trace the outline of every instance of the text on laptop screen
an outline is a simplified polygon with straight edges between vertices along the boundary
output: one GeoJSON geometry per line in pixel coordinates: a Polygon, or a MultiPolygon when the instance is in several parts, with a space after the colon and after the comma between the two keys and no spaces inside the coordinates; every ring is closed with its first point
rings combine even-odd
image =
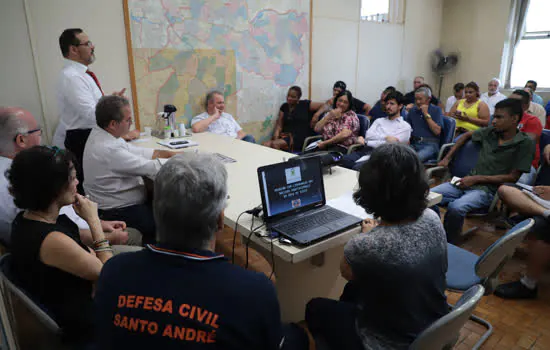
{"type": "Polygon", "coordinates": [[[267,216],[270,217],[323,201],[321,173],[319,161],[315,159],[312,160],[306,159],[301,161],[281,163],[267,169],[261,172],[261,183],[265,197],[267,216]]]}

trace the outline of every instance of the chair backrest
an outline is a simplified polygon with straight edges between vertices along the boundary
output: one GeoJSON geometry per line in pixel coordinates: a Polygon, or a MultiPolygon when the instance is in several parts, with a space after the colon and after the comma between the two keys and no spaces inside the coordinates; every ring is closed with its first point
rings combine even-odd
{"type": "Polygon", "coordinates": [[[370,126],[370,121],[368,117],[364,115],[358,114],[357,113],[358,120],[359,118],[360,127],[359,132],[359,136],[363,136],[363,138],[366,134],[366,132],[370,126]]]}
{"type": "Polygon", "coordinates": [[[541,154],[542,154],[545,147],[549,144],[550,144],[550,130],[546,129],[543,129],[540,139],[539,145],[541,154]]]}
{"type": "Polygon", "coordinates": [[[440,350],[446,348],[451,348],[453,344],[457,341],[459,333],[462,328],[467,322],[476,306],[484,294],[485,290],[483,286],[479,285],[474,285],[464,293],[449,313],[436,321],[421,333],[410,346],[409,349],[414,350],[440,350]]]}
{"type": "Polygon", "coordinates": [[[440,147],[446,144],[452,143],[454,138],[456,126],[456,120],[453,118],[446,116],[442,116],[443,120],[443,126],[441,131],[440,142],[440,147]]]}
{"type": "Polygon", "coordinates": [[[479,278],[486,279],[496,278],[506,262],[510,259],[521,242],[522,242],[534,223],[534,219],[527,219],[516,225],[484,251],[484,252],[479,258],[475,266],[475,272],[479,278]]]}
{"type": "Polygon", "coordinates": [[[6,295],[14,296],[30,311],[35,315],[40,323],[45,326],[48,331],[55,334],[60,334],[61,332],[60,328],[56,322],[39,306],[28,296],[26,292],[14,284],[10,278],[11,272],[10,273],[11,254],[7,253],[0,257],[0,282],[2,285],[6,295]]]}
{"type": "Polygon", "coordinates": [[[454,154],[452,161],[449,165],[449,169],[450,173],[454,176],[461,177],[467,176],[471,169],[475,167],[478,158],[479,152],[479,145],[469,140],[454,154]]]}

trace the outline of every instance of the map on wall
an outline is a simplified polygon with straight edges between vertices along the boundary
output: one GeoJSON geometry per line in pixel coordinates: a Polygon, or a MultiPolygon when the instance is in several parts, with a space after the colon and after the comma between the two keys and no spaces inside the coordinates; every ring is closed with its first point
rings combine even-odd
{"type": "Polygon", "coordinates": [[[247,133],[252,133],[259,142],[269,138],[281,104],[286,101],[286,94],[290,86],[297,85],[307,94],[309,84],[310,46],[310,0],[125,0],[125,8],[131,39],[131,54],[133,62],[133,87],[141,126],[152,126],[156,115],[166,103],[177,106],[178,122],[190,123],[192,117],[204,112],[204,95],[214,89],[223,91],[226,98],[226,111],[234,116],[247,133]]]}

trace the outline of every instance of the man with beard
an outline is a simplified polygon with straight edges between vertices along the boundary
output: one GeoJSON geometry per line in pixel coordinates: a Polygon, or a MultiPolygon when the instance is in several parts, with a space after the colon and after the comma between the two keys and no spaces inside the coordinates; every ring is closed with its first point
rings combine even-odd
{"type": "MultiPolygon", "coordinates": [[[[529,173],[535,153],[535,141],[525,133],[518,131],[518,125],[524,114],[520,100],[506,99],[496,104],[492,126],[468,132],[459,138],[456,143],[445,157],[438,165],[447,167],[452,159],[453,155],[470,139],[479,145],[479,156],[476,164],[469,174],[453,184],[447,182],[432,189],[433,192],[442,194],[443,198],[439,205],[447,206],[447,210],[444,220],[444,226],[449,243],[457,242],[461,237],[463,222],[467,213],[477,209],[481,209],[489,207],[499,186],[505,183],[513,183],[517,182],[522,173],[529,173]]],[[[438,212],[438,206],[433,208],[438,212]]]]}
{"type": "Polygon", "coordinates": [[[400,116],[400,112],[403,106],[403,95],[398,91],[388,93],[384,100],[387,117],[376,119],[370,128],[367,130],[366,135],[360,135],[356,141],[364,146],[362,149],[352,153],[343,157],[341,162],[341,166],[351,169],[359,171],[363,164],[367,161],[370,154],[374,148],[386,143],[408,143],[411,133],[411,126],[400,116]]]}

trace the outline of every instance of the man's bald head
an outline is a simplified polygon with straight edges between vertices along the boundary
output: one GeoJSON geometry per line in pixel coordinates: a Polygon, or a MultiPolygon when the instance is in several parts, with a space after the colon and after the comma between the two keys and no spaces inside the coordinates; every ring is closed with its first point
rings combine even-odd
{"type": "Polygon", "coordinates": [[[39,129],[37,121],[30,112],[22,108],[16,107],[0,107],[0,155],[8,157],[14,157],[19,151],[41,144],[41,132],[39,129]]]}

